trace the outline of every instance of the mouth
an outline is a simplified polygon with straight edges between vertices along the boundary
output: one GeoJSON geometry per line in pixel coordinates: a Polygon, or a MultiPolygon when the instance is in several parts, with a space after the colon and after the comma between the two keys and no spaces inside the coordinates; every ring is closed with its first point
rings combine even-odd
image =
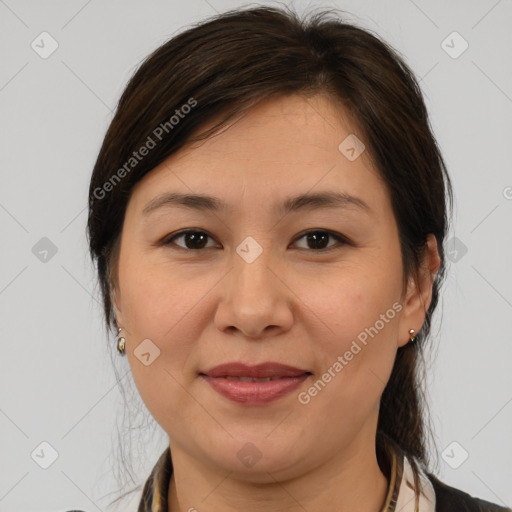
{"type": "Polygon", "coordinates": [[[238,378],[267,379],[275,379],[289,377],[296,377],[308,373],[312,373],[307,370],[275,362],[267,362],[254,365],[250,365],[239,362],[231,362],[218,365],[202,372],[200,374],[216,378],[228,378],[233,377],[238,378]]]}
{"type": "Polygon", "coordinates": [[[239,404],[255,406],[267,404],[288,394],[299,386],[312,375],[310,371],[278,363],[268,362],[253,366],[242,363],[227,363],[199,373],[200,377],[210,384],[211,388],[224,397],[239,404]]]}
{"type": "Polygon", "coordinates": [[[215,378],[224,379],[232,381],[245,382],[267,382],[288,378],[292,378],[294,377],[289,377],[281,376],[273,377],[259,378],[244,376],[223,376],[221,377],[213,377],[215,378]]]}

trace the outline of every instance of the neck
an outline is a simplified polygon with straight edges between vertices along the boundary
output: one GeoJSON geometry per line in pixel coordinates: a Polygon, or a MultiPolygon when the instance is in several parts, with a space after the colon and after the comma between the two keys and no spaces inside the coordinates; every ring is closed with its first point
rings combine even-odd
{"type": "Polygon", "coordinates": [[[267,472],[265,482],[249,482],[238,477],[232,472],[226,471],[222,474],[192,458],[177,446],[173,446],[172,455],[174,469],[169,488],[169,512],[232,512],[246,510],[257,512],[317,512],[334,509],[338,512],[381,512],[386,497],[388,486],[388,478],[383,474],[378,465],[375,450],[375,443],[367,443],[356,448],[352,446],[340,451],[329,460],[305,474],[285,479],[279,479],[267,472]]]}

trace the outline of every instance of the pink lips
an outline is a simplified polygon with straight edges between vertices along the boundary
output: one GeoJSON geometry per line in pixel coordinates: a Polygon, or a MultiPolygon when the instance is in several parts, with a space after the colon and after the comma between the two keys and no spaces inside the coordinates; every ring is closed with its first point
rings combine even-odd
{"type": "Polygon", "coordinates": [[[205,379],[212,387],[216,391],[223,396],[237,403],[247,405],[261,405],[266,404],[286,395],[295,389],[312,374],[309,371],[277,363],[266,362],[255,366],[249,366],[242,363],[229,363],[220,365],[200,373],[201,377],[205,379]],[[273,379],[271,380],[257,380],[259,379],[273,379]]]}

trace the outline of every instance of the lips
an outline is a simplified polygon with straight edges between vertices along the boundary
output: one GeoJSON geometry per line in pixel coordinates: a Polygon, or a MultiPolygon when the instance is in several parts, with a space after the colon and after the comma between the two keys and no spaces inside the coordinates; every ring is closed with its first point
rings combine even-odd
{"type": "Polygon", "coordinates": [[[242,363],[228,363],[216,366],[201,373],[201,374],[216,378],[236,378],[239,380],[261,379],[274,380],[281,378],[292,377],[297,377],[312,373],[307,370],[272,362],[266,362],[254,366],[250,366],[242,363]]]}
{"type": "Polygon", "coordinates": [[[306,370],[277,363],[266,362],[255,366],[251,366],[240,363],[229,363],[220,365],[200,373],[200,377],[204,379],[211,387],[215,391],[231,401],[241,405],[250,406],[265,405],[289,394],[304,382],[312,373],[306,370]]]}

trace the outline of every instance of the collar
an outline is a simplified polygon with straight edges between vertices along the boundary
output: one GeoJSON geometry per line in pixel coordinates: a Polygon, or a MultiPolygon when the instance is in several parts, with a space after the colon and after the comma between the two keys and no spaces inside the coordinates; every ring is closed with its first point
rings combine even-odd
{"type": "Polygon", "coordinates": [[[384,505],[380,512],[435,512],[436,506],[436,500],[434,488],[421,463],[416,460],[411,461],[395,443],[390,446],[389,458],[391,461],[391,467],[388,491],[384,505]],[[417,480],[419,492],[415,492],[415,480],[417,480]]]}
{"type": "MultiPolygon", "coordinates": [[[[380,512],[435,512],[435,506],[436,502],[434,489],[424,469],[418,461],[414,461],[415,470],[407,457],[395,444],[391,448],[387,455],[390,465],[389,487],[384,504],[380,512]],[[415,475],[419,483],[420,492],[416,493],[414,489],[415,475]]],[[[158,460],[145,484],[137,512],[168,512],[168,491],[173,469],[170,449],[168,446],[158,460]]]]}

